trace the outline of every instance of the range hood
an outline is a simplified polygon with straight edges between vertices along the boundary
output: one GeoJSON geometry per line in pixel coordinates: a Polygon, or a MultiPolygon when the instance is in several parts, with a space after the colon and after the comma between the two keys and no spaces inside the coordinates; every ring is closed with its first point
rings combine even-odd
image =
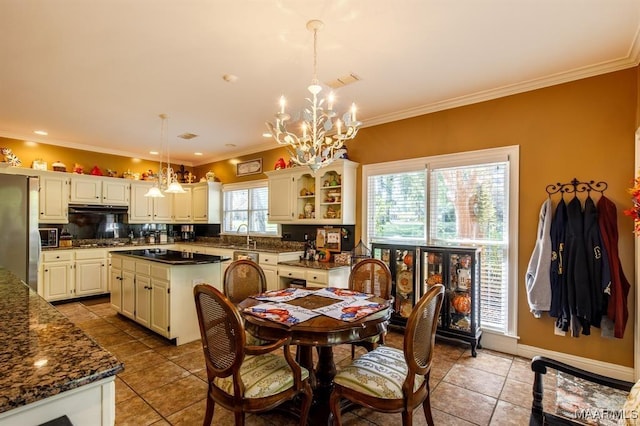
{"type": "Polygon", "coordinates": [[[123,214],[128,212],[128,206],[97,205],[79,204],[69,204],[69,213],[84,214],[123,214]]]}

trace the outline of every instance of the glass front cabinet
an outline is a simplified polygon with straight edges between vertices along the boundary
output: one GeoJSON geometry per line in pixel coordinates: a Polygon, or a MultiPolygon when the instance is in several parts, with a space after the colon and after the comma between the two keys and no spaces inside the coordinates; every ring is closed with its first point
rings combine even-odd
{"type": "Polygon", "coordinates": [[[472,357],[477,355],[476,349],[481,348],[480,309],[480,249],[463,247],[420,247],[421,294],[425,293],[430,286],[437,284],[443,284],[445,288],[445,296],[440,316],[438,320],[437,336],[467,342],[471,345],[472,357]]]}

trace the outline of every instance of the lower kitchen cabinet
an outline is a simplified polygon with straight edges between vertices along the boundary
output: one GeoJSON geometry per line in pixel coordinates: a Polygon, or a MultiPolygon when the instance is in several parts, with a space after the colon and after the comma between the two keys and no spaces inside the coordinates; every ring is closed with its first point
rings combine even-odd
{"type": "Polygon", "coordinates": [[[304,265],[315,264],[315,262],[301,262],[289,261],[278,266],[279,284],[279,288],[284,288],[288,287],[293,283],[305,281],[307,287],[314,288],[329,287],[348,288],[348,280],[350,272],[349,266],[343,266],[328,268],[320,268],[304,265]]]}
{"type": "Polygon", "coordinates": [[[107,293],[107,251],[102,249],[83,249],[81,250],[57,250],[42,252],[41,257],[41,262],[38,289],[39,294],[48,301],[56,301],[107,293]]]}
{"type": "Polygon", "coordinates": [[[169,265],[157,262],[137,259],[112,252],[112,277],[111,306],[119,313],[130,318],[162,336],[175,341],[177,346],[200,339],[200,335],[193,295],[193,286],[198,283],[211,281],[210,277],[220,277],[220,263],[213,263],[189,265],[169,265]]]}

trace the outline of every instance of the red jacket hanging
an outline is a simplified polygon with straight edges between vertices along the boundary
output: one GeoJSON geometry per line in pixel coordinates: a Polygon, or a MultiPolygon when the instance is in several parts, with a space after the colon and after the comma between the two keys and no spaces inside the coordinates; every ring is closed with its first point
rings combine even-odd
{"type": "Polygon", "coordinates": [[[627,301],[630,285],[624,274],[619,258],[618,245],[617,210],[615,204],[603,195],[600,198],[597,204],[598,216],[598,221],[602,238],[602,242],[607,252],[610,267],[611,281],[611,292],[607,309],[607,316],[614,321],[614,336],[617,338],[623,338],[628,316],[627,301]]]}

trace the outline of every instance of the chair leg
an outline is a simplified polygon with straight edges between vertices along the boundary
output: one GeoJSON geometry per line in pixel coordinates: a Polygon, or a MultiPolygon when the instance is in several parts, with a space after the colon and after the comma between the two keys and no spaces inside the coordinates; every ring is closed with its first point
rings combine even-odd
{"type": "Polygon", "coordinates": [[[355,357],[355,345],[352,344],[351,347],[351,359],[353,360],[355,357]]]}
{"type": "Polygon", "coordinates": [[[423,402],[423,408],[427,424],[427,425],[432,426],[434,426],[434,421],[432,415],[431,407],[430,402],[430,395],[427,395],[427,396],[423,402]]]}
{"type": "Polygon", "coordinates": [[[215,404],[215,402],[209,394],[207,397],[205,416],[203,422],[203,426],[211,426],[211,423],[213,419],[215,404]]]}
{"type": "Polygon", "coordinates": [[[242,411],[235,411],[234,414],[235,422],[235,426],[244,426],[245,424],[245,413],[242,411]]]}
{"type": "Polygon", "coordinates": [[[302,392],[302,396],[303,400],[300,415],[300,425],[303,426],[307,425],[308,417],[310,411],[312,400],[312,390],[310,385],[308,381],[307,381],[302,392]]]}
{"type": "Polygon", "coordinates": [[[411,411],[406,406],[405,409],[402,413],[402,420],[403,426],[412,426],[413,415],[413,411],[411,411]]]}
{"type": "Polygon", "coordinates": [[[330,410],[331,414],[333,418],[333,426],[342,426],[341,417],[341,410],[340,405],[341,393],[337,390],[337,386],[334,385],[334,389],[331,393],[329,402],[330,410]]]}

